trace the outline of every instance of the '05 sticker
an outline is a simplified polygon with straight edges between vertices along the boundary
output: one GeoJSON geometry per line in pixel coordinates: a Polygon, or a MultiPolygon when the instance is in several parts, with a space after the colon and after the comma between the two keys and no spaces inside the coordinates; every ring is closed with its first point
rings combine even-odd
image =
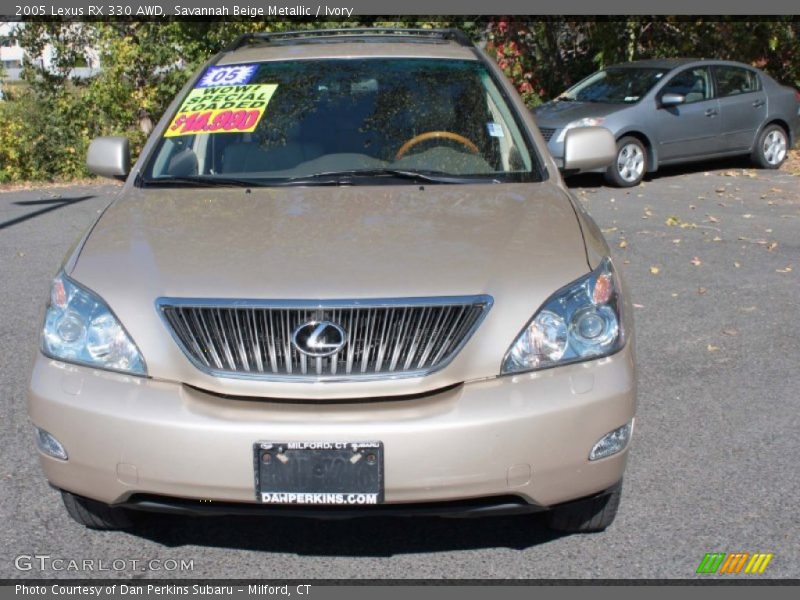
{"type": "Polygon", "coordinates": [[[248,83],[255,73],[257,69],[257,65],[233,65],[229,66],[217,66],[208,68],[205,73],[196,86],[198,88],[237,85],[244,85],[248,83]]]}

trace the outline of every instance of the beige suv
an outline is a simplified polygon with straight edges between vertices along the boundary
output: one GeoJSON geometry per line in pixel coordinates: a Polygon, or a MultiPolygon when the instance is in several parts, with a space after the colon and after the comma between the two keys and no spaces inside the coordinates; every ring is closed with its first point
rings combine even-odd
{"type": "MultiPolygon", "coordinates": [[[[548,525],[566,531],[602,531],[615,517],[636,405],[631,316],[623,286],[599,229],[568,192],[527,108],[493,61],[457,30],[350,30],[245,35],[195,73],[160,121],[132,169],[126,139],[98,138],[89,149],[88,168],[103,176],[125,178],[124,190],[71,251],[53,282],[29,392],[29,411],[44,472],[77,522],[96,528],[127,528],[138,511],[207,514],[342,516],[409,514],[464,516],[545,512],[548,525]]],[[[607,166],[615,154],[614,140],[604,128],[570,130],[565,142],[565,167],[583,169],[607,166]]]]}

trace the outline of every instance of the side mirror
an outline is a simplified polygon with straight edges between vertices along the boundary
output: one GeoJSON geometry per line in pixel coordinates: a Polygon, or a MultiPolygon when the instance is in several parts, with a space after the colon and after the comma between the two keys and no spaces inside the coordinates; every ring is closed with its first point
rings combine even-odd
{"type": "Polygon", "coordinates": [[[607,167],[612,164],[616,156],[617,151],[615,138],[608,129],[601,127],[581,127],[570,129],[566,133],[564,145],[564,171],[584,171],[607,167]]]}
{"type": "Polygon", "coordinates": [[[100,137],[94,139],[90,144],[87,155],[87,167],[90,172],[104,177],[115,178],[125,178],[130,170],[130,157],[129,140],[124,137],[100,137]]]}
{"type": "Polygon", "coordinates": [[[661,98],[660,103],[662,107],[673,107],[684,103],[686,99],[685,95],[676,93],[665,93],[661,98]]]}

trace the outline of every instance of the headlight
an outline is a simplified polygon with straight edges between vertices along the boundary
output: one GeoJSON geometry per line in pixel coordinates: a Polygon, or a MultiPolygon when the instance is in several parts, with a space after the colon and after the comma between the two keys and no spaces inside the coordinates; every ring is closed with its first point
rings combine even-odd
{"type": "Polygon", "coordinates": [[[614,353],[624,345],[624,338],[621,314],[622,301],[616,275],[609,259],[605,258],[596,270],[561,289],[548,299],[522,331],[508,351],[503,361],[502,374],[523,372],[605,356],[614,353]]]}
{"type": "Polygon", "coordinates": [[[564,141],[567,131],[574,128],[597,126],[601,126],[605,119],[601,117],[587,117],[569,123],[560,131],[556,141],[560,143],[564,141]]]}
{"type": "Polygon", "coordinates": [[[42,350],[46,355],[59,360],[139,375],[146,375],[145,363],[136,345],[103,300],[60,273],[54,280],[47,309],[41,342],[42,350]]]}

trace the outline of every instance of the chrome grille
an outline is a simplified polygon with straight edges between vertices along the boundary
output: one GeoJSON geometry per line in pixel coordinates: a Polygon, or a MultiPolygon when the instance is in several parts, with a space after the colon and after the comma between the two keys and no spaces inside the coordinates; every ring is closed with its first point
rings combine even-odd
{"type": "Polygon", "coordinates": [[[540,128],[540,131],[543,137],[546,142],[549,142],[553,135],[556,129],[552,128],[540,128]]]}
{"type": "Polygon", "coordinates": [[[214,375],[274,380],[381,378],[421,376],[442,368],[452,360],[477,327],[493,302],[490,296],[423,298],[383,300],[314,302],[302,301],[242,301],[160,298],[157,303],[163,318],[183,351],[195,366],[214,375]],[[293,333],[304,324],[325,321],[337,324],[345,331],[345,344],[331,356],[313,357],[299,351],[292,341],[293,333]]]}

